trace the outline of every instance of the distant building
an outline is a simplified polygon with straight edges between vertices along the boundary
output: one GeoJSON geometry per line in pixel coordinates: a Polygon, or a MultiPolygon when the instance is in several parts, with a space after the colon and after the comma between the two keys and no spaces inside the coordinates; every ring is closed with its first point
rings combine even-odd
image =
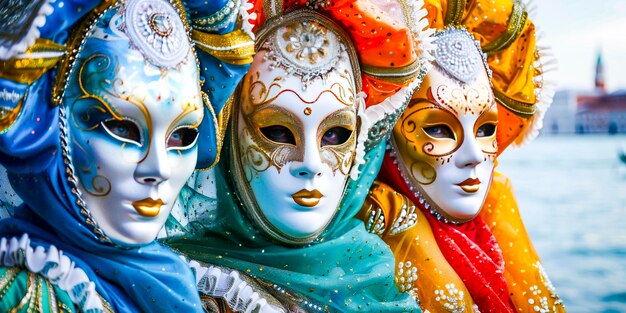
{"type": "Polygon", "coordinates": [[[545,117],[544,122],[543,133],[606,133],[611,134],[622,133],[626,133],[626,90],[620,90],[610,93],[606,93],[604,74],[604,66],[602,61],[601,52],[597,56],[595,79],[595,90],[589,91],[562,90],[556,92],[552,105],[545,117]]]}

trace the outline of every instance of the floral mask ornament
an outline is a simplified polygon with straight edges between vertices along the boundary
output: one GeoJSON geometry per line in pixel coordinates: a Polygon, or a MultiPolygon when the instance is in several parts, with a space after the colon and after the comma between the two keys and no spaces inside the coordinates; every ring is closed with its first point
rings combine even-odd
{"type": "Polygon", "coordinates": [[[117,10],[108,11],[88,34],[70,74],[63,101],[66,108],[70,142],[69,147],[77,183],[89,222],[113,242],[125,245],[145,244],[153,241],[165,222],[181,188],[196,167],[198,127],[203,120],[203,99],[200,91],[198,67],[183,23],[173,7],[168,2],[134,1],[117,10]]]}
{"type": "Polygon", "coordinates": [[[334,28],[332,23],[322,16],[310,13],[300,19],[278,24],[259,35],[258,40],[263,43],[242,85],[238,114],[234,126],[239,136],[233,136],[233,149],[241,162],[233,162],[239,188],[250,214],[255,222],[274,239],[290,244],[305,243],[315,239],[331,221],[339,206],[354,159],[357,141],[357,85],[355,71],[359,68],[353,51],[349,51],[341,38],[346,35],[334,28]]]}
{"type": "Polygon", "coordinates": [[[438,33],[435,41],[438,46],[435,55],[436,64],[426,77],[420,89],[415,92],[409,105],[394,128],[392,138],[393,154],[398,157],[398,167],[409,185],[417,189],[416,194],[431,213],[450,222],[459,223],[470,220],[477,215],[485,199],[492,177],[497,149],[496,137],[497,111],[488,71],[476,42],[465,30],[450,28],[438,33]]]}

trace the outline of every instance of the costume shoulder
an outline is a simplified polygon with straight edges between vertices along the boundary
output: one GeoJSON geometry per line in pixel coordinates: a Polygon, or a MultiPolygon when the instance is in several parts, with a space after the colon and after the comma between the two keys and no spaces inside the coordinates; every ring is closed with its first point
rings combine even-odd
{"type": "Polygon", "coordinates": [[[53,245],[43,245],[32,242],[26,233],[19,237],[0,237],[0,312],[57,312],[113,312],[109,303],[95,290],[95,286],[83,269],[76,266],[75,260],[71,258],[53,245]],[[58,310],[49,310],[54,307],[58,310]]]}
{"type": "Polygon", "coordinates": [[[514,194],[512,185],[508,177],[496,171],[486,200],[480,215],[487,224],[494,235],[503,253],[505,264],[505,278],[515,306],[519,311],[565,312],[563,305],[545,271],[538,255],[524,226],[514,194]]]}
{"type": "Polygon", "coordinates": [[[372,186],[360,212],[357,217],[364,221],[368,232],[375,234],[383,238],[390,235],[396,235],[416,225],[418,214],[416,206],[405,196],[384,183],[375,181],[372,186]]]}
{"type": "Polygon", "coordinates": [[[281,303],[271,295],[258,283],[251,277],[236,270],[225,267],[211,265],[193,260],[187,262],[195,274],[197,287],[202,299],[203,309],[207,312],[216,312],[220,313],[241,312],[278,313],[285,313],[286,311],[281,308],[281,303]]]}
{"type": "Polygon", "coordinates": [[[33,273],[26,269],[17,267],[0,267],[0,312],[64,312],[79,312],[78,308],[74,305],[67,292],[62,290],[50,282],[47,278],[40,274],[33,273]]]}
{"type": "Polygon", "coordinates": [[[366,200],[362,211],[359,216],[365,223],[368,231],[378,234],[389,246],[393,252],[396,259],[395,282],[401,292],[407,292],[417,298],[422,309],[431,312],[449,312],[455,310],[464,312],[474,307],[474,302],[462,281],[447,261],[438,246],[431,227],[423,213],[412,201],[386,184],[379,182],[375,182],[366,200]]]}

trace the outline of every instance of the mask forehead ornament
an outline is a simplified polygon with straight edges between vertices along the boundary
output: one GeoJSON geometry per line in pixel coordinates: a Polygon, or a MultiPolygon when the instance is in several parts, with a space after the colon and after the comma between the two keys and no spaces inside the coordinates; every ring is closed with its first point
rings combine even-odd
{"type": "Polygon", "coordinates": [[[465,83],[472,83],[481,72],[485,68],[490,78],[492,73],[487,63],[487,56],[481,50],[479,41],[473,39],[473,38],[466,29],[450,27],[435,33],[435,42],[437,46],[434,52],[435,60],[436,64],[446,71],[450,75],[454,78],[465,83]]]}
{"type": "Polygon", "coordinates": [[[172,68],[184,61],[190,51],[191,45],[187,35],[187,31],[179,15],[173,6],[169,2],[150,0],[140,0],[138,1],[129,1],[124,12],[125,26],[126,34],[134,45],[148,60],[152,64],[162,68],[172,68]]]}

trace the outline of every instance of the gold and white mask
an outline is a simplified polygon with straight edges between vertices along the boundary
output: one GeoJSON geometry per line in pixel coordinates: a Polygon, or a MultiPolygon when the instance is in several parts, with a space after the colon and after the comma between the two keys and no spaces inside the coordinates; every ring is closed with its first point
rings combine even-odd
{"type": "Polygon", "coordinates": [[[458,223],[470,220],[478,214],[484,202],[492,177],[497,149],[496,137],[497,111],[488,71],[478,45],[466,30],[450,28],[437,34],[435,59],[436,63],[423,82],[420,89],[415,92],[409,105],[394,128],[392,140],[399,167],[407,182],[417,190],[416,195],[426,202],[425,206],[435,215],[448,221],[458,223]]]}
{"type": "Polygon", "coordinates": [[[306,243],[315,239],[331,221],[339,206],[353,161],[357,135],[356,86],[354,68],[358,69],[354,51],[350,51],[343,36],[331,21],[310,10],[290,15],[262,30],[258,38],[260,48],[240,89],[239,102],[234,126],[238,133],[233,139],[236,179],[247,209],[259,227],[274,239],[290,244],[306,243]]]}

